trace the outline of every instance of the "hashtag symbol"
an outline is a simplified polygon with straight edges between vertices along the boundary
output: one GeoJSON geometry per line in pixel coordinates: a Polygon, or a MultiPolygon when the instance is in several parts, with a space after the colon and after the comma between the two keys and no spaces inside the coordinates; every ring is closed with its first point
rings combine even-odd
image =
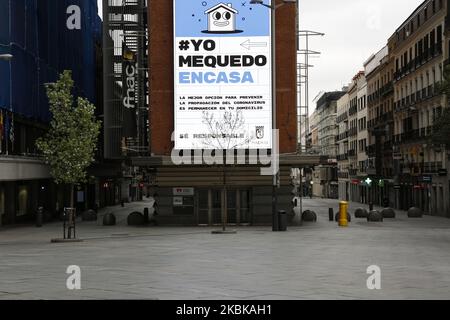
{"type": "Polygon", "coordinates": [[[181,51],[185,51],[189,49],[189,46],[190,42],[185,40],[181,41],[180,42],[179,48],[181,51]]]}

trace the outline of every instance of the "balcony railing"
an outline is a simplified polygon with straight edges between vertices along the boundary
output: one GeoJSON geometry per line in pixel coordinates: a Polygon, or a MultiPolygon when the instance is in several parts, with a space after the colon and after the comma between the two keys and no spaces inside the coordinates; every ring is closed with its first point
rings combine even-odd
{"type": "Polygon", "coordinates": [[[434,174],[440,173],[438,172],[443,168],[442,163],[443,162],[427,162],[429,163],[424,163],[423,168],[423,173],[434,174]]]}
{"type": "Polygon", "coordinates": [[[358,132],[357,129],[357,127],[355,127],[351,128],[348,132],[348,136],[351,137],[356,136],[358,132]]]}
{"type": "Polygon", "coordinates": [[[423,140],[431,136],[432,132],[432,126],[421,128],[419,129],[411,130],[401,134],[394,135],[393,138],[393,143],[398,145],[399,144],[409,143],[423,140]]]}
{"type": "Polygon", "coordinates": [[[349,177],[349,173],[347,172],[338,172],[338,178],[341,179],[348,179],[349,177]]]}
{"type": "Polygon", "coordinates": [[[394,73],[394,77],[397,81],[412,72],[413,72],[432,59],[439,56],[443,54],[443,43],[439,42],[432,45],[414,59],[409,62],[403,67],[399,69],[394,73]]]}
{"type": "Polygon", "coordinates": [[[349,108],[349,116],[352,116],[357,113],[357,105],[355,105],[349,108]]]}

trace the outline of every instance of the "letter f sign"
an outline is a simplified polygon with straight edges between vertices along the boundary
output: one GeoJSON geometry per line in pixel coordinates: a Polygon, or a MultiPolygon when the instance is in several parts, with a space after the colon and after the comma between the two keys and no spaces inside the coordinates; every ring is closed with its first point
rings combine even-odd
{"type": "Polygon", "coordinates": [[[367,288],[370,290],[381,290],[381,268],[375,265],[372,265],[367,268],[367,274],[371,274],[367,280],[367,288]]]}

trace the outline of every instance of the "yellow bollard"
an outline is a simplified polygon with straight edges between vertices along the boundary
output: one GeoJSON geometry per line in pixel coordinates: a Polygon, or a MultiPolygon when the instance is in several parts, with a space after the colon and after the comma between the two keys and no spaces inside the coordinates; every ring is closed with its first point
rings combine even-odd
{"type": "Polygon", "coordinates": [[[339,206],[340,206],[340,210],[339,225],[341,227],[347,227],[348,225],[347,214],[348,206],[348,202],[342,201],[339,206]]]}

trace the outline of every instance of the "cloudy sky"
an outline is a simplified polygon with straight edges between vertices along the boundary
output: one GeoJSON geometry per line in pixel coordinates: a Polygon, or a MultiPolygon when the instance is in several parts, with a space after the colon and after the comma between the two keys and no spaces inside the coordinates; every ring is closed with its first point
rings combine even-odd
{"type": "MultiPolygon", "coordinates": [[[[315,109],[313,98],[322,91],[328,91],[339,90],[350,81],[353,76],[363,68],[363,64],[371,55],[386,45],[388,38],[423,0],[300,0],[300,28],[304,30],[312,30],[326,33],[325,37],[310,38],[310,49],[322,52],[321,56],[310,60],[310,64],[314,65],[310,72],[310,97],[311,113],[315,109]]],[[[100,11],[102,0],[98,0],[100,11]]]]}
{"type": "Polygon", "coordinates": [[[311,59],[309,63],[315,66],[310,71],[310,106],[315,107],[312,101],[316,95],[322,91],[328,91],[339,90],[350,81],[357,72],[363,69],[363,64],[370,56],[387,44],[387,40],[395,31],[424,0],[320,0],[300,0],[300,28],[326,33],[325,37],[310,38],[310,49],[322,53],[320,57],[311,59]]]}

